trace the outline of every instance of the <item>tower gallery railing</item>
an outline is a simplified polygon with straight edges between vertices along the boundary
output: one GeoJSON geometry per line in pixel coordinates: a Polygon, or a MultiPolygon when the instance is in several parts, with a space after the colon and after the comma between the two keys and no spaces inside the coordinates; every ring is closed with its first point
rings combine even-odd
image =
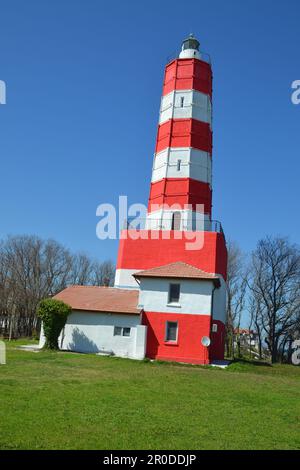
{"type": "Polygon", "coordinates": [[[171,219],[155,219],[150,217],[148,218],[135,218],[131,220],[129,219],[125,220],[123,225],[123,229],[131,230],[175,230],[198,231],[204,231],[215,232],[220,233],[224,235],[224,233],[221,222],[216,220],[204,220],[195,226],[193,222],[181,220],[180,226],[176,227],[172,227],[172,223],[171,219]]]}
{"type": "MultiPolygon", "coordinates": [[[[209,54],[203,51],[199,51],[201,56],[201,60],[211,65],[211,58],[209,54]]],[[[179,57],[179,52],[175,51],[177,52],[174,52],[168,56],[166,58],[166,63],[168,64],[179,57]]]]}

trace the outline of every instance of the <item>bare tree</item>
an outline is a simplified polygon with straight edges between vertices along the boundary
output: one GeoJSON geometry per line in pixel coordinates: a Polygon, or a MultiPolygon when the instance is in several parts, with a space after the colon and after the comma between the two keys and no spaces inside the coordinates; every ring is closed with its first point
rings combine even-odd
{"type": "Polygon", "coordinates": [[[296,326],[299,319],[300,293],[300,252],[298,246],[290,244],[286,238],[276,237],[274,238],[268,237],[259,241],[256,250],[253,252],[251,262],[251,278],[249,285],[257,312],[257,321],[263,333],[265,342],[269,351],[272,363],[276,362],[279,358],[279,350],[286,347],[287,337],[296,326]]]}
{"type": "Polygon", "coordinates": [[[112,261],[106,261],[102,263],[96,262],[95,262],[93,266],[93,281],[92,281],[94,285],[100,285],[98,286],[105,285],[109,286],[113,285],[115,272],[115,267],[112,261]]]}
{"type": "MultiPolygon", "coordinates": [[[[249,331],[253,328],[258,336],[258,354],[260,359],[262,359],[263,355],[262,327],[261,320],[261,316],[260,314],[262,309],[260,299],[253,295],[250,295],[248,300],[249,322],[249,331]]],[[[251,347],[250,348],[250,356],[251,354],[251,347]]],[[[250,345],[251,346],[251,342],[250,345]]]]}
{"type": "Polygon", "coordinates": [[[114,275],[114,265],[109,261],[102,263],[94,261],[84,254],[73,255],[59,243],[53,240],[43,240],[35,236],[13,236],[0,243],[0,331],[9,337],[18,336],[31,336],[33,332],[39,330],[39,321],[36,314],[37,304],[43,299],[54,295],[70,284],[89,285],[97,285],[112,284],[114,275]]]}
{"type": "Polygon", "coordinates": [[[72,264],[71,271],[69,277],[69,283],[72,284],[83,285],[87,285],[92,283],[93,275],[93,263],[89,257],[82,253],[80,253],[72,256],[72,264]]]}
{"type": "Polygon", "coordinates": [[[43,298],[55,294],[66,286],[67,276],[71,265],[71,261],[69,252],[56,242],[52,240],[44,241],[37,237],[33,236],[17,236],[15,237],[9,237],[1,247],[1,270],[0,279],[5,274],[5,282],[1,281],[2,298],[6,301],[7,314],[11,316],[10,321],[10,330],[15,330],[14,334],[19,335],[30,335],[38,325],[36,314],[37,303],[43,298]]]}
{"type": "Polygon", "coordinates": [[[226,344],[228,356],[234,356],[234,337],[236,338],[238,353],[240,356],[240,347],[239,334],[234,335],[234,330],[239,330],[241,322],[242,315],[245,308],[245,304],[247,287],[247,270],[245,266],[245,257],[236,242],[230,241],[227,244],[228,255],[227,276],[227,326],[226,324],[227,335],[226,344]]]}

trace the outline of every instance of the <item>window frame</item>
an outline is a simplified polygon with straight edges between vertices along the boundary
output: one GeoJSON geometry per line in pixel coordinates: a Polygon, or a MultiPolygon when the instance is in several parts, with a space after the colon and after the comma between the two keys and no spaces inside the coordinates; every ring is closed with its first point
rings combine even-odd
{"type": "Polygon", "coordinates": [[[171,282],[173,283],[169,283],[168,300],[168,304],[171,305],[176,304],[178,305],[180,301],[181,285],[180,283],[175,283],[171,282]],[[172,300],[171,294],[172,286],[177,286],[179,287],[178,298],[177,300],[172,300]]]}
{"type": "Polygon", "coordinates": [[[180,231],[181,227],[182,218],[182,214],[181,211],[176,211],[172,213],[171,224],[171,230],[173,231],[178,230],[176,231],[180,231]]]}
{"type": "Polygon", "coordinates": [[[127,338],[131,336],[131,327],[126,327],[115,325],[114,327],[114,331],[113,336],[127,337],[127,338]],[[129,334],[124,334],[124,330],[129,330],[129,334]],[[116,332],[117,330],[121,332],[118,333],[116,332]]]}
{"type": "Polygon", "coordinates": [[[165,343],[170,343],[177,344],[178,342],[178,332],[179,328],[178,325],[178,321],[171,321],[167,320],[166,322],[165,329],[165,343]],[[176,339],[168,339],[169,325],[170,324],[176,324],[176,339]]]}
{"type": "Polygon", "coordinates": [[[122,336],[125,337],[130,337],[131,335],[131,327],[122,327],[122,336]],[[124,334],[125,330],[129,330],[129,334],[124,334]]]}

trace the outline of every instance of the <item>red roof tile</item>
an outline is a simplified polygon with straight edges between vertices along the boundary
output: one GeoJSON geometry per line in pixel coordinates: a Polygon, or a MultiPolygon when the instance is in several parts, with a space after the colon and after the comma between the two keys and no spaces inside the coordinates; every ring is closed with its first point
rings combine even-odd
{"type": "Polygon", "coordinates": [[[169,264],[158,267],[145,270],[134,273],[133,276],[137,278],[146,277],[186,278],[191,279],[196,279],[211,280],[218,285],[220,284],[220,278],[215,274],[206,272],[193,266],[183,262],[177,262],[169,264]]]}
{"type": "Polygon", "coordinates": [[[233,332],[235,333],[233,334],[243,334],[241,335],[246,334],[244,335],[257,334],[252,330],[240,328],[235,328],[233,332]]]}
{"type": "Polygon", "coordinates": [[[71,306],[73,310],[80,310],[96,312],[102,312],[132,314],[140,315],[140,309],[137,308],[139,291],[138,290],[120,289],[111,287],[81,286],[75,285],[67,288],[53,297],[63,301],[71,306]]]}

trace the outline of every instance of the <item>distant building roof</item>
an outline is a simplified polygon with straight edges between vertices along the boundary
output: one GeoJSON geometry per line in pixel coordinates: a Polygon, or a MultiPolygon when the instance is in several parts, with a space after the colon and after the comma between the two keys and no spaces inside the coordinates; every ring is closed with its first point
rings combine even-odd
{"type": "Polygon", "coordinates": [[[218,288],[220,285],[220,278],[215,274],[206,272],[189,264],[182,262],[176,262],[172,263],[158,267],[137,272],[132,275],[137,278],[148,277],[154,277],[179,278],[212,280],[218,288]]]}
{"type": "Polygon", "coordinates": [[[56,299],[61,300],[70,305],[73,310],[78,310],[96,312],[104,312],[126,314],[140,314],[141,310],[137,308],[139,291],[137,290],[122,289],[110,287],[84,286],[73,285],[65,289],[53,297],[56,299]]]}
{"type": "Polygon", "coordinates": [[[233,330],[234,334],[240,334],[244,335],[257,334],[257,333],[252,330],[240,328],[236,328],[233,330]]]}

